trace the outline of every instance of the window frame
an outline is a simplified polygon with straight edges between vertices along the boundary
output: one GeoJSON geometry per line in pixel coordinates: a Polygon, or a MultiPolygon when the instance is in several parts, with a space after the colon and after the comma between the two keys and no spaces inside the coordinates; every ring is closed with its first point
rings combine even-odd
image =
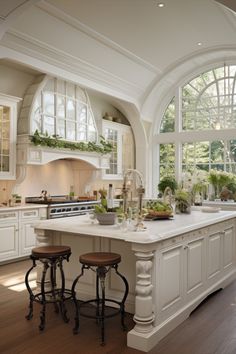
{"type": "MultiPolygon", "coordinates": [[[[160,179],[160,174],[159,163],[156,164],[156,158],[160,163],[160,150],[159,148],[160,144],[175,144],[175,178],[180,182],[182,175],[182,144],[188,142],[198,142],[209,141],[210,144],[213,141],[221,140],[229,142],[231,140],[235,140],[236,132],[236,128],[215,130],[212,129],[195,131],[189,130],[182,130],[182,113],[181,109],[182,97],[182,88],[195,78],[211,70],[222,67],[226,64],[224,62],[217,65],[211,66],[201,70],[197,73],[188,75],[189,76],[177,84],[178,85],[169,97],[166,97],[166,105],[162,107],[161,118],[156,129],[157,134],[154,135],[153,140],[153,146],[155,146],[154,153],[153,162],[156,167],[156,171],[153,171],[153,179],[159,181],[160,179]],[[167,109],[173,98],[175,96],[175,131],[171,132],[161,133],[160,130],[162,124],[162,120],[167,109]]],[[[227,164],[224,154],[224,169],[227,164]]],[[[229,63],[226,65],[236,65],[235,63],[229,63]]]]}

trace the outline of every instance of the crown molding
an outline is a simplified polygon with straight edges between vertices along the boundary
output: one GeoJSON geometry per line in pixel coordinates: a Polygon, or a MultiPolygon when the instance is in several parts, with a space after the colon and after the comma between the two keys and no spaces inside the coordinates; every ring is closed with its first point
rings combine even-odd
{"type": "MultiPolygon", "coordinates": [[[[110,72],[106,71],[65,52],[18,31],[10,29],[4,36],[0,43],[2,46],[6,47],[35,59],[56,67],[60,76],[68,79],[68,75],[63,76],[63,72],[61,70],[71,74],[71,81],[73,77],[76,82],[90,88],[99,90],[107,94],[123,99],[127,100],[137,105],[139,98],[144,92],[144,88],[127,81],[115,75],[110,72]]],[[[46,72],[47,74],[56,74],[53,72],[46,72]]]]}
{"type": "Polygon", "coordinates": [[[44,1],[42,1],[35,6],[39,8],[50,15],[60,20],[73,27],[77,30],[84,33],[88,36],[92,38],[106,46],[112,49],[126,57],[130,60],[143,67],[147,70],[153,73],[157,74],[161,72],[158,68],[139,57],[128,50],[122,47],[118,44],[105,36],[97,32],[90,27],[86,25],[80,21],[60,10],[56,7],[44,1]]]}
{"type": "Polygon", "coordinates": [[[220,2],[218,5],[218,7],[219,9],[226,18],[229,24],[230,24],[234,31],[236,30],[236,12],[235,12],[229,8],[224,5],[223,6],[220,2]]]}

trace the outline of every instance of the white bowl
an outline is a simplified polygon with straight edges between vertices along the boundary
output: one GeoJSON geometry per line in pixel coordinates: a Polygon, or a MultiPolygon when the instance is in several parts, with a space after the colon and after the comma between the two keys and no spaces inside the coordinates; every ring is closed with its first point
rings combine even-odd
{"type": "Polygon", "coordinates": [[[200,210],[203,212],[210,213],[215,213],[220,211],[222,209],[218,207],[206,207],[208,206],[204,207],[200,210]]]}

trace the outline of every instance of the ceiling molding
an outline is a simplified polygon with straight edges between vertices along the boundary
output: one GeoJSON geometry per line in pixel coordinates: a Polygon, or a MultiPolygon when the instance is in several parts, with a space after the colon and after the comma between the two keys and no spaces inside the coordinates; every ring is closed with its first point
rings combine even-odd
{"type": "Polygon", "coordinates": [[[131,60],[137,64],[142,66],[151,72],[156,74],[161,73],[161,70],[134,54],[128,50],[122,47],[110,39],[103,35],[97,32],[90,27],[86,25],[52,5],[43,1],[36,5],[37,7],[46,12],[50,15],[62,21],[71,26],[84,33],[88,36],[96,40],[97,41],[121,54],[131,60]]]}
{"type": "Polygon", "coordinates": [[[5,35],[1,42],[2,45],[22,53],[36,59],[40,60],[77,75],[79,77],[85,79],[91,83],[89,87],[93,88],[99,84],[103,92],[110,94],[119,94],[118,97],[127,100],[136,104],[139,98],[144,92],[142,88],[100,68],[94,66],[76,57],[57,49],[20,32],[12,30],[10,30],[5,35]]]}
{"type": "Polygon", "coordinates": [[[22,13],[29,7],[35,4],[41,0],[16,0],[14,1],[4,1],[8,4],[4,5],[1,5],[0,14],[0,40],[9,27],[10,27],[17,17],[22,13]]]}
{"type": "Polygon", "coordinates": [[[236,4],[235,0],[215,0],[215,1],[236,12],[236,4]]]}
{"type": "Polygon", "coordinates": [[[221,10],[221,12],[226,18],[226,19],[230,24],[235,31],[236,29],[236,13],[232,11],[229,11],[229,8],[221,5],[221,4],[218,5],[220,12],[221,10]]]}

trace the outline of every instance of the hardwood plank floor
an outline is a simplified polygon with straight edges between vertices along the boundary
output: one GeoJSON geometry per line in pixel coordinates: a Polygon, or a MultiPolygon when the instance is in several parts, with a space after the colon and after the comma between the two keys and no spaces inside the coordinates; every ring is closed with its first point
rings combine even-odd
{"type": "MultiPolygon", "coordinates": [[[[107,319],[106,324],[106,337],[107,343],[103,347],[99,345],[100,331],[95,322],[89,319],[81,318],[81,329],[78,335],[72,335],[73,322],[73,305],[68,303],[68,314],[71,320],[68,324],[64,323],[59,315],[54,313],[52,305],[47,307],[45,331],[41,333],[38,329],[39,319],[39,310],[40,306],[36,303],[34,317],[30,322],[24,318],[28,310],[28,294],[24,286],[24,276],[29,267],[30,263],[28,260],[0,266],[0,354],[46,354],[50,353],[65,354],[139,354],[143,352],[127,347],[126,342],[126,333],[121,330],[119,317],[107,319]]],[[[148,354],[236,354],[236,281],[229,286],[210,297],[184,322],[161,341],[148,354]]],[[[133,327],[132,315],[127,314],[126,321],[129,330],[133,327]]],[[[36,276],[33,274],[32,280],[36,276]]]]}

